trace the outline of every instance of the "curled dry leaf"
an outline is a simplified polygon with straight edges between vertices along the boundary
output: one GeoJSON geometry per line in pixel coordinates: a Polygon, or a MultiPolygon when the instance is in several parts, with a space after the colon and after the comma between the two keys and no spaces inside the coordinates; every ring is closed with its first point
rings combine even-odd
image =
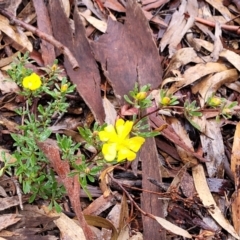
{"type": "Polygon", "coordinates": [[[190,48],[182,48],[177,51],[173,56],[171,59],[166,73],[165,76],[169,76],[172,70],[180,69],[180,67],[185,65],[191,62],[198,63],[203,63],[203,60],[199,57],[197,55],[196,51],[192,48],[188,47],[190,48]]]}
{"type": "Polygon", "coordinates": [[[104,228],[112,230],[112,233],[111,240],[117,240],[117,235],[118,235],[117,231],[115,227],[111,222],[104,218],[98,216],[84,215],[85,219],[89,225],[93,226],[98,227],[104,228]]]}
{"type": "Polygon", "coordinates": [[[200,105],[203,107],[208,98],[214,93],[223,85],[227,83],[231,83],[237,81],[238,77],[238,73],[236,69],[229,69],[220,72],[213,75],[210,75],[206,77],[198,83],[195,84],[192,88],[192,90],[194,94],[198,92],[199,92],[201,97],[200,100],[200,105]]]}
{"type": "Polygon", "coordinates": [[[184,79],[183,81],[175,82],[177,83],[173,84],[169,90],[169,93],[174,93],[180,89],[193,83],[197,80],[209,74],[222,71],[227,70],[227,67],[224,65],[226,64],[209,62],[207,64],[203,63],[197,64],[193,67],[188,68],[184,73],[183,75],[184,79]]]}
{"type": "Polygon", "coordinates": [[[228,232],[234,237],[239,240],[240,238],[236,232],[233,227],[224,216],[218,206],[217,206],[215,201],[209,189],[206,179],[203,167],[200,163],[198,165],[192,168],[192,172],[195,186],[196,189],[200,199],[205,207],[208,208],[208,211],[210,214],[220,226],[228,232]]]}
{"type": "Polygon", "coordinates": [[[192,235],[191,235],[185,230],[173,224],[165,219],[160,217],[154,216],[154,217],[159,224],[164,228],[169,231],[174,233],[178,236],[182,236],[188,238],[192,238],[192,235]]]}
{"type": "Polygon", "coordinates": [[[111,191],[111,190],[108,185],[109,179],[108,175],[107,174],[113,171],[113,170],[117,165],[113,166],[111,166],[107,168],[103,171],[102,172],[99,178],[99,185],[103,193],[104,198],[105,197],[108,197],[110,195],[111,191]]]}

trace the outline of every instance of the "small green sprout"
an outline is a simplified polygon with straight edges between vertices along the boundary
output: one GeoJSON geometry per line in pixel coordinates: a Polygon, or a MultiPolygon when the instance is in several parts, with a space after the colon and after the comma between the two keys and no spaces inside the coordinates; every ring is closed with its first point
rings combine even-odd
{"type": "Polygon", "coordinates": [[[160,92],[160,106],[173,106],[179,104],[179,101],[177,100],[178,98],[172,94],[168,94],[167,91],[168,90],[161,89],[160,92]]]}
{"type": "Polygon", "coordinates": [[[187,118],[191,117],[189,118],[194,117],[198,117],[202,116],[202,113],[198,110],[200,110],[200,107],[197,107],[196,104],[196,100],[194,100],[194,101],[190,103],[189,100],[186,100],[184,104],[184,114],[187,118]]]}
{"type": "Polygon", "coordinates": [[[230,119],[234,113],[234,109],[233,108],[239,104],[237,103],[239,102],[235,101],[233,102],[232,102],[228,104],[225,103],[220,110],[220,115],[221,115],[226,119],[230,119]]]}
{"type": "Polygon", "coordinates": [[[194,117],[201,117],[202,115],[203,114],[199,111],[200,109],[201,108],[196,106],[196,102],[194,99],[194,101],[190,103],[189,100],[186,100],[184,104],[184,115],[187,119],[192,125],[194,127],[200,131],[200,126],[195,122],[193,120],[194,117]]]}

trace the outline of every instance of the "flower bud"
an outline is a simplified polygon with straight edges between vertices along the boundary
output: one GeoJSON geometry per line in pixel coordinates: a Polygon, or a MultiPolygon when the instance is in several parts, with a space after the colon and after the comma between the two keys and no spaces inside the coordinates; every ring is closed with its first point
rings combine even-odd
{"type": "Polygon", "coordinates": [[[209,105],[215,107],[220,106],[221,102],[222,102],[220,98],[218,97],[212,97],[209,102],[209,105]]]}
{"type": "Polygon", "coordinates": [[[57,65],[55,64],[53,64],[51,68],[51,69],[54,73],[57,69],[57,65]]]}
{"type": "Polygon", "coordinates": [[[90,169],[88,167],[83,171],[87,174],[91,173],[90,172],[90,169]]]}
{"type": "Polygon", "coordinates": [[[161,101],[161,104],[165,106],[169,105],[171,100],[169,97],[163,97],[161,101]]]}
{"type": "Polygon", "coordinates": [[[60,91],[62,92],[66,92],[68,88],[68,85],[67,84],[63,84],[61,87],[60,91]]]}
{"type": "Polygon", "coordinates": [[[136,96],[135,98],[138,100],[144,100],[147,96],[147,92],[139,92],[136,96]]]}

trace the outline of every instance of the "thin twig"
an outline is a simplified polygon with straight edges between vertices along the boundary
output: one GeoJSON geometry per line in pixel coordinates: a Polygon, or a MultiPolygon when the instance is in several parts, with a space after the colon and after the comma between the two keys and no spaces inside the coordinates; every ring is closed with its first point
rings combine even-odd
{"type": "Polygon", "coordinates": [[[153,215],[142,210],[138,205],[133,199],[126,189],[117,181],[109,174],[108,175],[114,183],[116,183],[122,190],[126,195],[133,205],[145,216],[147,216],[155,220],[156,220],[153,215]]]}
{"type": "Polygon", "coordinates": [[[61,42],[57,41],[54,37],[43,32],[29,24],[25,23],[25,22],[18,19],[12,14],[9,12],[1,8],[0,9],[0,14],[1,14],[7,18],[8,18],[11,23],[19,26],[22,27],[27,30],[32,32],[32,33],[36,35],[40,38],[50,43],[60,50],[67,58],[68,56],[69,61],[71,64],[74,70],[78,69],[79,67],[78,63],[76,59],[71,52],[68,47],[64,46],[61,42]]]}
{"type": "MultiPolygon", "coordinates": [[[[234,26],[225,24],[221,24],[221,27],[222,29],[230,31],[235,32],[240,35],[240,27],[238,26],[234,26]]],[[[211,27],[215,27],[216,25],[216,23],[202,18],[196,17],[195,16],[195,21],[211,27]]],[[[189,15],[187,14],[184,15],[187,17],[189,17],[189,15]]]]}

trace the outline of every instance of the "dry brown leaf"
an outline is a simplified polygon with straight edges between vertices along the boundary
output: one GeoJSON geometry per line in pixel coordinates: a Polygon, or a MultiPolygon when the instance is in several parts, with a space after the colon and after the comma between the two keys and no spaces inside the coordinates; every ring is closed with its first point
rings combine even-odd
{"type": "Polygon", "coordinates": [[[240,215],[240,191],[239,187],[240,181],[240,177],[239,172],[240,166],[239,162],[240,158],[240,148],[239,150],[240,142],[240,123],[238,123],[235,131],[233,145],[232,149],[231,164],[231,169],[234,175],[235,185],[235,190],[236,190],[234,198],[233,196],[232,209],[232,216],[234,227],[237,233],[240,235],[240,221],[239,223],[240,215]]]}
{"type": "Polygon", "coordinates": [[[96,216],[100,214],[111,207],[115,204],[115,200],[116,196],[113,194],[109,195],[110,196],[105,197],[102,195],[96,199],[90,204],[89,203],[88,207],[83,210],[83,213],[86,215],[94,215],[96,216]]]}
{"type": "Polygon", "coordinates": [[[227,8],[223,5],[223,1],[221,0],[206,0],[206,2],[207,2],[223,15],[224,18],[228,21],[230,21],[233,17],[234,19],[234,17],[227,8]]]}
{"type": "Polygon", "coordinates": [[[203,63],[203,60],[199,57],[194,49],[189,47],[190,48],[182,48],[177,51],[173,56],[171,59],[166,73],[165,76],[167,76],[174,70],[180,69],[180,67],[185,65],[191,62],[198,63],[203,63]]]}
{"type": "Polygon", "coordinates": [[[130,234],[128,226],[129,212],[127,200],[125,193],[122,197],[121,206],[121,211],[120,213],[118,226],[119,232],[118,240],[127,239],[131,238],[130,237],[130,234]]]}
{"type": "Polygon", "coordinates": [[[21,218],[17,217],[17,215],[15,214],[4,214],[0,216],[0,231],[18,222],[21,218]]]}
{"type": "Polygon", "coordinates": [[[192,26],[198,13],[198,4],[196,0],[190,1],[183,0],[182,2],[181,0],[181,4],[178,11],[175,11],[173,15],[172,14],[172,19],[167,30],[163,36],[162,41],[161,39],[160,46],[162,52],[168,44],[169,52],[169,57],[171,57],[176,51],[177,46],[180,42],[185,34],[192,26]],[[188,12],[189,16],[190,17],[186,20],[185,16],[185,12],[188,12]]]}
{"type": "Polygon", "coordinates": [[[86,12],[79,12],[79,14],[85,18],[90,24],[100,31],[104,33],[106,32],[107,28],[107,23],[92,16],[90,16],[86,14],[84,13],[86,12]]]}
{"type": "MultiPolygon", "coordinates": [[[[175,118],[168,118],[167,120],[171,125],[176,133],[189,148],[193,151],[194,151],[191,141],[186,131],[181,124],[180,121],[175,118]]],[[[198,163],[197,159],[190,153],[185,150],[177,145],[176,144],[177,151],[180,157],[184,164],[186,164],[187,167],[191,167],[197,165],[198,163]]]]}
{"type": "MultiPolygon", "coordinates": [[[[223,49],[219,56],[226,58],[239,72],[240,70],[240,58],[239,54],[238,54],[234,52],[229,50],[223,49]]],[[[213,50],[213,44],[207,41],[200,39],[194,39],[194,42],[198,45],[206,49],[210,52],[214,51],[213,50]]]]}
{"type": "Polygon", "coordinates": [[[226,159],[225,152],[222,135],[219,123],[218,123],[215,119],[206,121],[206,128],[205,133],[206,135],[201,134],[200,137],[203,149],[203,151],[205,158],[209,161],[206,164],[207,170],[209,177],[214,177],[223,164],[226,159]]]}
{"type": "Polygon", "coordinates": [[[200,163],[198,165],[192,168],[192,173],[196,190],[204,206],[208,208],[208,211],[210,214],[220,226],[228,232],[233,236],[238,239],[240,239],[233,227],[224,216],[219,208],[216,204],[216,203],[209,189],[206,179],[203,167],[200,163]]]}
{"type": "Polygon", "coordinates": [[[61,233],[61,238],[63,239],[80,240],[78,239],[85,240],[86,240],[84,233],[81,227],[72,219],[71,219],[68,217],[63,213],[57,213],[53,211],[50,212],[48,208],[46,207],[43,208],[46,214],[50,217],[60,217],[56,220],[54,220],[54,222],[57,226],[59,229],[61,233]]]}
{"type": "Polygon", "coordinates": [[[188,68],[183,74],[184,80],[176,83],[172,85],[168,92],[170,93],[174,93],[180,89],[193,83],[197,80],[209,74],[222,71],[227,70],[227,67],[224,65],[226,64],[209,62],[207,64],[203,63],[197,64],[193,67],[188,68]]]}
{"type": "Polygon", "coordinates": [[[117,0],[107,0],[104,2],[104,6],[115,11],[120,12],[126,12],[126,10],[124,6],[123,8],[123,4],[122,6],[117,0]]]}
{"type": "Polygon", "coordinates": [[[164,228],[169,231],[176,234],[178,236],[182,236],[188,238],[192,238],[192,235],[191,235],[185,230],[173,224],[165,219],[160,217],[154,216],[154,217],[159,224],[164,228]]]}
{"type": "Polygon", "coordinates": [[[63,7],[67,17],[71,16],[70,15],[70,1],[68,0],[61,0],[62,2],[63,7]]]}
{"type": "Polygon", "coordinates": [[[5,75],[0,71],[0,88],[1,92],[5,94],[5,93],[14,92],[19,92],[20,89],[19,88],[17,84],[12,80],[8,78],[8,80],[6,75],[5,75]]]}
{"type": "Polygon", "coordinates": [[[238,82],[230,83],[226,83],[225,86],[239,93],[240,93],[240,82],[236,81],[238,82]]]}
{"type": "Polygon", "coordinates": [[[105,20],[105,18],[102,12],[101,12],[97,9],[95,7],[92,1],[90,0],[82,0],[83,4],[87,7],[87,9],[91,10],[92,13],[100,19],[103,20],[105,20]]]}
{"type": "Polygon", "coordinates": [[[6,209],[10,208],[14,206],[18,206],[20,204],[19,199],[19,197],[17,196],[12,196],[14,197],[9,197],[1,198],[0,205],[0,211],[2,211],[6,209]]]}
{"type": "Polygon", "coordinates": [[[219,22],[216,22],[215,27],[215,35],[214,44],[214,48],[211,54],[211,56],[213,60],[213,62],[216,62],[218,60],[220,52],[223,50],[222,40],[221,42],[222,32],[221,27],[219,22]]]}
{"type": "Polygon", "coordinates": [[[114,225],[108,220],[104,218],[98,216],[84,215],[85,219],[89,225],[99,227],[108,229],[112,230],[112,233],[111,240],[117,240],[117,231],[114,225]]]}
{"type": "Polygon", "coordinates": [[[9,20],[5,17],[1,15],[0,16],[0,30],[3,31],[3,32],[17,43],[25,48],[30,52],[32,52],[33,48],[32,44],[31,43],[28,39],[25,33],[18,27],[16,27],[16,28],[11,25],[10,26],[9,20]]]}
{"type": "Polygon", "coordinates": [[[102,171],[100,176],[99,179],[99,185],[103,193],[104,198],[105,197],[108,197],[110,195],[111,191],[111,190],[108,185],[109,178],[107,174],[113,171],[113,170],[117,165],[113,166],[111,166],[102,171]]]}
{"type": "Polygon", "coordinates": [[[117,117],[117,113],[114,106],[106,97],[105,95],[103,99],[102,102],[103,100],[103,105],[105,113],[105,123],[114,125],[117,117]]]}
{"type": "MultiPolygon", "coordinates": [[[[182,36],[182,31],[184,27],[186,24],[186,20],[184,14],[186,12],[187,4],[186,0],[184,0],[179,8],[179,10],[174,12],[170,23],[165,33],[162,38],[160,44],[160,48],[162,52],[168,44],[170,48],[170,44],[172,45],[171,49],[177,46],[173,46],[173,39],[177,38],[176,39],[178,43],[180,42],[182,38],[185,33],[182,36]]],[[[175,53],[173,52],[171,54],[169,53],[170,57],[175,53]]]]}

